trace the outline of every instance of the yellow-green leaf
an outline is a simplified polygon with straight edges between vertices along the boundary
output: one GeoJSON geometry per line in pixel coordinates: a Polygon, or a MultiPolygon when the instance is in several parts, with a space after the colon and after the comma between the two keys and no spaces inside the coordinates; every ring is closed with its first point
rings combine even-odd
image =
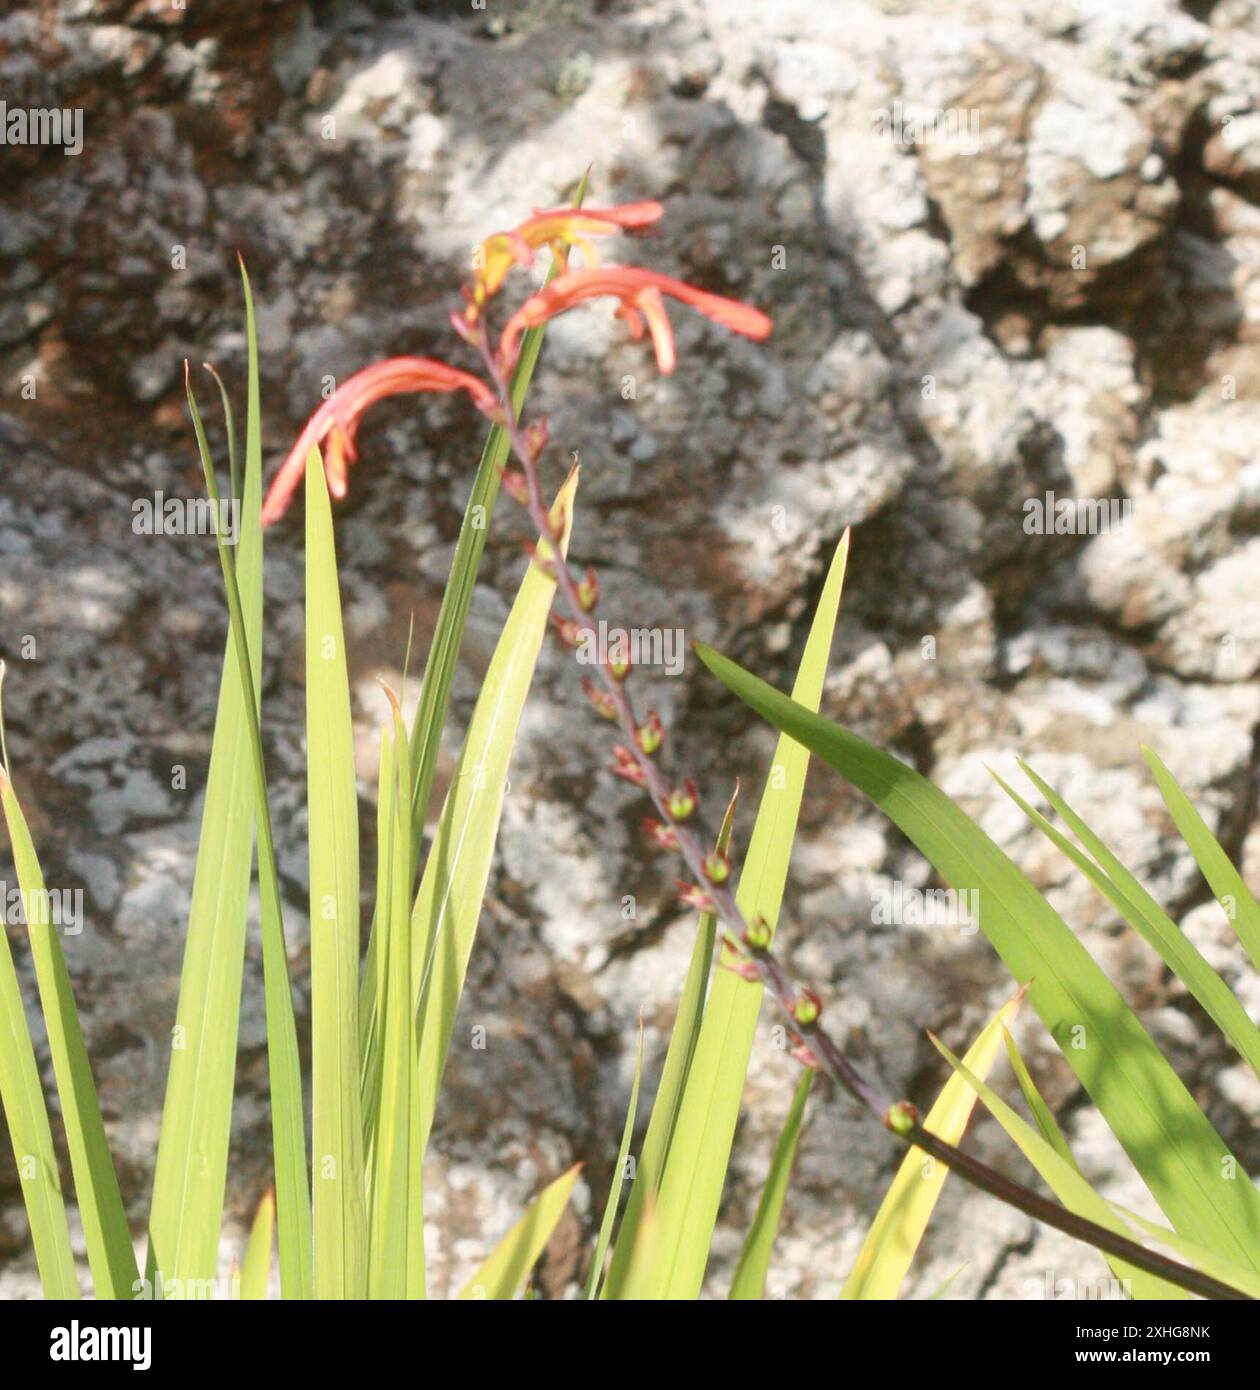
{"type": "MultiPolygon", "coordinates": [[[[640,1249],[635,1230],[648,1201],[655,1201],[703,1018],[704,1003],[712,971],[717,921],[713,913],[700,913],[698,919],[695,940],[648,1125],[636,1164],[636,1175],[617,1236],[613,1258],[601,1295],[605,1299],[619,1297],[632,1252],[640,1249]]],[[[717,836],[716,849],[728,853],[740,787],[737,781],[717,836]]]]}
{"type": "Polygon", "coordinates": [[[386,968],[379,997],[384,1006],[381,1081],[370,1166],[369,1255],[369,1295],[374,1298],[423,1298],[425,1281],[420,1133],[417,1097],[415,1013],[412,1004],[410,895],[412,886],[411,779],[409,744],[396,697],[390,691],[394,726],[383,734],[380,822],[384,822],[385,837],[377,849],[386,867],[385,899],[378,902],[377,921],[384,934],[380,952],[386,968]]]}
{"type": "Polygon", "coordinates": [[[732,1283],[730,1297],[734,1301],[760,1301],[764,1294],[765,1282],[795,1157],[806,1102],[815,1074],[813,1067],[807,1067],[800,1078],[789,1113],[777,1143],[755,1216],[745,1241],[732,1283]]]}
{"type": "MultiPolygon", "coordinates": [[[[895,1300],[930,1220],[949,1170],[916,1148],[909,1149],[875,1217],[840,1297],[844,1299],[895,1300]]],[[[974,1108],[977,1096],[962,1076],[956,1074],[946,1083],[924,1122],[927,1130],[955,1145],[959,1144],[974,1108]]],[[[987,1076],[1002,1045],[1004,1030],[1016,1014],[1025,992],[1021,989],[992,1019],[965,1054],[965,1065],[982,1078],[987,1076]]]]}
{"type": "Polygon", "coordinates": [[[511,1229],[460,1292],[459,1299],[497,1301],[513,1299],[542,1253],[569,1201],[581,1167],[578,1163],[548,1186],[533,1203],[518,1223],[511,1229]]]}
{"type": "MultiPolygon", "coordinates": [[[[1072,1212],[1130,1239],[1134,1238],[1133,1231],[1089,1184],[1073,1163],[1065,1159],[976,1075],[934,1037],[933,1043],[968,1086],[975,1092],[1066,1207],[1072,1212]]],[[[1186,1292],[1119,1259],[1112,1259],[1111,1265],[1121,1279],[1130,1280],[1134,1298],[1176,1299],[1188,1297],[1186,1292]]]]}
{"type": "Polygon", "coordinates": [[[11,840],[46,1029],[70,1156],[75,1189],[97,1299],[132,1299],[137,1291],[139,1274],[68,972],[39,861],[22,809],[9,778],[0,771],[0,800],[11,840]]]}
{"type": "Polygon", "coordinates": [[[904,832],[954,889],[979,892],[979,925],[1018,982],[1030,984],[1027,996],[1177,1231],[1233,1260],[1260,1268],[1260,1250],[1245,1234],[1260,1229],[1260,1196],[1249,1181],[1221,1181],[1221,1164],[1231,1151],[1121,997],[1074,934],[1012,862],[950,798],[908,766],[777,691],[710,648],[696,644],[701,659],[737,696],[777,727],[796,738],[867,793],[904,832]]]}
{"type": "Polygon", "coordinates": [[[1260,970],[1260,906],[1227,855],[1167,768],[1150,748],[1142,747],[1143,755],[1155,776],[1168,810],[1214,894],[1228,917],[1254,966],[1260,970]]]}
{"type": "Polygon", "coordinates": [[[264,1196],[256,1212],[246,1250],[240,1278],[240,1296],[242,1300],[259,1301],[267,1298],[275,1224],[275,1190],[269,1190],[264,1196]]]}
{"type": "MultiPolygon", "coordinates": [[[[0,927],[0,1106],[4,1111],[31,1231],[35,1255],[45,1297],[55,1299],[79,1299],[79,1289],[51,1130],[16,971],[6,932],[0,927]]],[[[0,768],[0,782],[7,786],[8,777],[0,768]]]]}
{"type": "MultiPolygon", "coordinates": [[[[417,1000],[419,1037],[419,1108],[422,1151],[426,1149],[452,1031],[491,866],[513,745],[545,632],[556,582],[536,563],[530,563],[486,673],[454,779],[437,828],[412,913],[414,995],[417,1000]]],[[[578,475],[575,468],[556,499],[566,521],[562,544],[567,547],[578,475]]],[[[543,562],[552,552],[550,540],[540,536],[537,553],[543,562]]]]}
{"type": "MultiPolygon", "coordinates": [[[[235,558],[220,528],[216,527],[216,543],[229,607],[231,648],[240,688],[253,773],[253,810],[256,815],[270,1102],[277,1203],[279,1266],[283,1296],[306,1299],[312,1295],[310,1194],[307,1181],[305,1129],[301,1073],[257,701],[258,682],[248,640],[248,627],[235,558]]],[[[261,443],[256,338],[247,278],[241,266],[245,282],[250,369],[247,433],[247,473],[261,474],[261,443]]],[[[206,437],[186,368],[186,393],[214,517],[219,515],[220,495],[206,437]]],[[[145,1271],[155,1292],[166,1270],[167,1242],[151,1238],[145,1271]]],[[[182,1163],[198,1162],[195,1132],[182,1150],[177,1129],[171,1141],[171,1168],[178,1179],[182,1163]]],[[[242,527],[259,526],[260,483],[245,488],[250,507],[242,527]]],[[[179,1216],[177,1181],[164,1198],[166,1208],[179,1216]]],[[[183,1086],[176,1091],[181,1121],[190,1096],[183,1086]]],[[[206,1240],[208,1207],[200,1212],[197,1239],[206,1240]]],[[[210,998],[219,998],[219,972],[211,972],[217,982],[210,998]]]]}
{"type": "MultiPolygon", "coordinates": [[[[657,1251],[662,1262],[654,1284],[657,1297],[690,1300],[699,1296],[727,1170],[763,991],[762,985],[720,968],[715,974],[679,1110],[659,1191],[657,1251]]],[[[808,750],[786,735],[779,740],[738,883],[737,902],[747,921],[760,916],[774,930],[782,901],[809,760],[808,750]]],[[[819,706],[840,601],[848,550],[847,532],[837,549],[816,610],[794,689],[795,698],[812,710],[819,706]]]]}
{"type": "MultiPolygon", "coordinates": [[[[153,1186],[146,1273],[152,1289],[202,1283],[216,1277],[229,1144],[255,821],[255,769],[245,685],[257,720],[262,663],[263,541],[260,520],[262,477],[257,344],[250,284],[242,266],[248,353],[248,409],[243,492],[239,498],[238,533],[233,565],[243,631],[229,630],[224,655],[199,838],[153,1186]],[[249,652],[249,674],[243,679],[241,651],[249,652]]],[[[213,479],[213,463],[203,447],[202,464],[213,479]]],[[[204,444],[199,419],[193,418],[199,446],[204,444]]]]}
{"type": "Polygon", "coordinates": [[[591,1300],[597,1297],[606,1254],[610,1240],[625,1176],[626,1165],[635,1122],[642,1071],[644,1035],[642,1021],[640,1017],[639,1038],[633,1083],[622,1135],[586,1288],[586,1299],[591,1300]]]}
{"type": "Polygon", "coordinates": [[[353,733],[347,665],[330,502],[319,454],[313,449],[306,468],[306,716],[311,960],[313,1190],[315,1295],[319,1298],[361,1298],[367,1293],[367,1241],[359,1053],[359,852],[353,733]]]}

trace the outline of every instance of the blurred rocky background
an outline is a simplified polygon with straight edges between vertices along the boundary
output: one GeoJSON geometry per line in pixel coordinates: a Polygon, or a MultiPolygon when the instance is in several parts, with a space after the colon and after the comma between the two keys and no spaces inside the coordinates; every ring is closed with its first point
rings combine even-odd
{"type": "MultiPolygon", "coordinates": [[[[331,376],[394,353],[464,357],[444,322],[476,239],[571,194],[589,164],[592,203],[659,197],[669,211],[657,237],[623,254],[764,307],[777,327],[765,346],[735,340],[679,309],[680,369],[669,380],[599,307],[552,326],[532,401],[552,414],[556,473],[574,448],[585,463],[572,555],[600,564],[610,623],[683,629],[787,685],[835,542],[852,525],[855,547],[824,711],[903,756],[961,800],[1067,915],[1253,1171],[1260,1091],[1194,1003],[989,782],[1021,752],[1076,800],[1256,1012],[1260,989],[1168,822],[1138,750],[1147,741],[1180,776],[1253,881],[1260,869],[1256,808],[1260,632],[1260,7],[1255,0],[653,0],[394,3],[35,0],[0,17],[0,96],[13,106],[82,108],[83,149],[0,148],[0,624],[10,751],[51,883],[84,888],[88,929],[66,943],[125,1193],[140,1233],[150,1186],[225,623],[212,542],[132,534],[136,498],[199,495],[200,475],[182,396],[182,359],[214,362],[242,400],[244,345],[235,253],[247,258],[259,307],[267,465],[275,466],[331,376]],[[1028,534],[1026,502],[1047,495],[1118,503],[1125,523],[1107,535],[1028,534]],[[935,111],[957,116],[932,139],[916,124],[935,111]]],[[[602,1205],[627,1099],[640,1009],[654,1087],[693,933],[666,864],[644,855],[636,794],[606,774],[605,729],[587,716],[572,661],[548,648],[523,725],[492,883],[434,1140],[428,1194],[434,1292],[465,1276],[545,1179],[583,1158],[584,1186],[541,1271],[548,1296],[572,1291],[602,1205]],[[484,1053],[459,1044],[476,1023],[489,1030],[484,1053]]],[[[963,1046],[1012,987],[983,936],[872,922],[879,890],[932,882],[919,855],[836,774],[812,773],[781,938],[790,967],[825,993],[844,1041],[893,1091],[927,1103],[945,1078],[924,1029],[963,1046]]],[[[484,429],[464,402],[407,399],[371,413],[338,525],[370,820],[378,674],[397,676],[412,611],[422,643],[431,629],[484,429]]],[[[847,1100],[816,1092],[770,1281],[775,1296],[824,1299],[838,1292],[899,1153],[847,1100]]],[[[269,538],[266,718],[299,1011],[306,1012],[300,528],[290,517],[269,538]]],[[[949,1297],[1020,1298],[1034,1281],[1103,1274],[1094,1254],[951,1182],[907,1289],[924,1298],[958,1270],[949,1297]]],[[[744,839],[774,739],[692,661],[652,691],[714,806],[744,777],[744,839]]],[[[790,1096],[793,1065],[772,1045],[766,1008],[707,1287],[723,1294],[790,1096]]],[[[224,1261],[268,1182],[260,949],[250,944],[224,1261]]],[[[1035,1019],[1018,1033],[1091,1178],[1138,1205],[1142,1188],[1035,1019]]],[[[457,690],[450,758],[523,565],[517,515],[497,512],[457,690]]],[[[0,1145],[0,1295],[37,1290],[8,1141],[0,1145]]],[[[981,1120],[968,1143],[1026,1176],[1005,1138],[981,1120]]]]}

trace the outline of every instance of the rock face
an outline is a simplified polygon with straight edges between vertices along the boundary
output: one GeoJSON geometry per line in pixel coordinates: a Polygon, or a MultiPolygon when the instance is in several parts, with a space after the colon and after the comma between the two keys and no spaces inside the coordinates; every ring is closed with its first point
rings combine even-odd
{"type": "MultiPolygon", "coordinates": [[[[82,152],[8,144],[0,153],[0,653],[8,661],[8,744],[50,881],[83,887],[88,928],[67,948],[125,1192],[140,1229],[148,1197],[225,624],[211,542],[133,533],[137,499],[198,494],[199,470],[182,404],[181,359],[214,362],[239,392],[244,352],[234,253],[246,256],[258,300],[268,463],[282,456],[329,377],[397,352],[462,358],[444,319],[478,237],[567,197],[589,163],[595,202],[661,197],[668,219],[636,259],[765,307],[777,328],[765,346],[735,340],[679,311],[679,371],[667,380],[605,311],[554,324],[532,402],[550,413],[557,470],[579,448],[585,471],[572,555],[601,565],[609,619],[704,638],[780,685],[789,684],[824,568],[845,527],[856,531],[825,712],[907,758],[963,802],[1068,916],[1253,1171],[1259,1093],[1191,1000],[988,779],[1025,754],[1109,840],[1247,999],[1257,987],[1162,812],[1138,745],[1156,748],[1254,879],[1260,685],[1260,4],[1094,0],[838,0],[341,4],[40,0],[0,20],[0,93],[10,106],[82,110],[82,152]]],[[[648,1076],[655,1083],[692,937],[664,865],[642,854],[636,797],[605,774],[604,730],[586,718],[571,661],[546,653],[522,730],[494,876],[439,1116],[428,1188],[435,1292],[463,1278],[545,1179],[582,1157],[588,1183],[543,1266],[547,1294],[571,1290],[598,1220],[632,1074],[635,1018],[646,1009],[648,1076]],[[458,1044],[481,1023],[487,1050],[458,1044]]],[[[840,778],[816,770],[808,790],[782,939],[789,966],[829,996],[840,1033],[895,1092],[926,1103],[945,1078],[923,1030],[964,1045],[1012,987],[983,936],[876,921],[878,894],[931,883],[923,860],[840,778]]],[[[393,402],[370,415],[337,532],[364,747],[383,713],[373,677],[399,668],[410,612],[430,632],[481,438],[468,406],[393,402]]],[[[770,1281],[776,1296],[835,1295],[896,1163],[896,1148],[840,1098],[816,1096],[770,1281]]],[[[266,715],[299,1008],[306,1012],[300,530],[288,522],[269,541],[266,715]]],[[[1020,1297],[1046,1277],[1094,1279],[1104,1268],[1092,1254],[951,1183],[907,1287],[925,1297],[961,1266],[953,1296],[1020,1297]]],[[[691,662],[652,693],[712,803],[763,777],[773,739],[691,662]]],[[[766,1011],[707,1287],[724,1293],[793,1084],[766,1011]]],[[[264,1044],[258,947],[250,943],[225,1258],[267,1181],[264,1044]]],[[[1034,1017],[1018,1034],[1089,1175],[1132,1204],[1143,1190],[1034,1017]]],[[[457,691],[452,754],[519,573],[521,526],[505,508],[495,519],[457,691]]],[[[0,1295],[37,1288],[8,1144],[0,1144],[0,1295]]],[[[969,1141],[992,1162],[1012,1161],[1005,1139],[984,1122],[969,1141]]]]}

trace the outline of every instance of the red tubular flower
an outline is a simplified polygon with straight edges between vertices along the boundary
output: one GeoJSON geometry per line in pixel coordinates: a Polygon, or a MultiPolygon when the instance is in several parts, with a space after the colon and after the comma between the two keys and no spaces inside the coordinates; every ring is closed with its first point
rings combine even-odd
{"type": "Polygon", "coordinates": [[[511,231],[496,233],[481,243],[466,318],[473,323],[487,299],[497,293],[513,264],[533,265],[535,251],[545,246],[550,247],[562,273],[567,266],[568,251],[575,246],[582,250],[588,266],[598,265],[598,256],[586,238],[649,226],[660,218],[664,210],[659,202],[643,201],[602,209],[575,209],[571,207],[537,211],[511,231]]]}
{"type": "Polygon", "coordinates": [[[491,388],[477,377],[435,360],[416,357],[398,357],[379,362],[354,374],[311,416],[273,481],[262,507],[262,525],[269,526],[283,514],[303,475],[311,447],[324,442],[323,459],[330,495],[339,499],[345,495],[347,464],[356,458],[354,439],[362,413],[375,403],[391,395],[410,392],[448,392],[465,389],[482,411],[493,411],[497,401],[491,388]]]}
{"type": "Polygon", "coordinates": [[[507,370],[515,365],[521,334],[590,298],[614,295],[620,302],[618,316],[625,319],[635,340],[643,336],[645,319],[662,374],[672,373],[676,359],[673,336],[662,297],[666,295],[690,305],[721,325],[754,340],[764,340],[772,331],[771,319],[747,304],[704,291],[685,282],[640,267],[603,266],[564,273],[528,299],[504,327],[499,349],[500,361],[507,370]]]}

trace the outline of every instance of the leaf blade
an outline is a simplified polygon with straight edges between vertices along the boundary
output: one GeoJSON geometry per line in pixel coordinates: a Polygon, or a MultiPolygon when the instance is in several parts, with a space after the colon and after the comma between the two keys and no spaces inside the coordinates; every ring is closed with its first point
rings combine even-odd
{"type": "MultiPolygon", "coordinates": [[[[471,721],[459,763],[428,857],[412,911],[414,993],[418,1019],[418,1103],[422,1152],[427,1147],[445,1063],[494,852],[512,749],[544,636],[556,582],[531,561],[491,659],[471,721]]],[[[574,469],[555,502],[566,518],[562,546],[567,549],[578,477],[574,469]]],[[[540,536],[537,551],[543,561],[550,552],[551,541],[540,536]]]]}
{"type": "Polygon", "coordinates": [[[541,1254],[568,1204],[582,1164],[576,1164],[548,1186],[532,1204],[526,1213],[499,1243],[457,1296],[462,1301],[480,1299],[495,1301],[512,1299],[541,1254]]]}
{"type": "Polygon", "coordinates": [[[980,926],[1019,983],[1029,983],[1028,997],[1177,1231],[1241,1263],[1260,1267],[1260,1198],[1249,1182],[1221,1182],[1221,1159],[1234,1157],[1122,998],[1070,930],[1012,862],[945,794],[905,765],[789,699],[710,648],[700,645],[697,652],[710,670],[742,700],[777,727],[791,733],[874,800],[956,890],[975,888],[980,894],[980,926]],[[1073,1028],[1084,1025],[1091,1047],[1072,1047],[1073,1028]]]}
{"type": "Polygon", "coordinates": [[[625,1177],[626,1163],[632,1138],[637,1109],[643,1062],[643,1025],[640,1019],[639,1039],[634,1077],[619,1149],[585,1291],[586,1300],[594,1300],[598,1295],[601,1275],[616,1216],[619,1200],[625,1177]]]}
{"type": "MultiPolygon", "coordinates": [[[[261,523],[261,458],[257,343],[250,283],[241,266],[248,358],[247,440],[235,570],[245,649],[251,656],[252,678],[242,676],[240,640],[232,628],[227,634],[195,866],[176,1015],[151,1198],[146,1276],[152,1284],[211,1280],[216,1273],[230,1134],[255,822],[251,729],[244,684],[256,711],[261,689],[263,550],[261,523]]],[[[212,474],[213,466],[196,420],[203,465],[212,474]]]]}
{"type": "MultiPolygon", "coordinates": [[[[693,1300],[700,1292],[734,1136],[764,987],[721,969],[714,978],[681,1103],[657,1205],[658,1235],[654,1246],[665,1264],[657,1274],[660,1297],[693,1300]]],[[[779,740],[738,884],[737,903],[748,920],[762,916],[773,931],[784,891],[809,759],[808,750],[786,735],[779,740]]],[[[818,707],[843,586],[848,550],[847,531],[833,558],[811,628],[794,688],[803,704],[818,707]]]]}
{"type": "Polygon", "coordinates": [[[1241,875],[1175,779],[1153,750],[1144,746],[1142,752],[1156,779],[1168,810],[1213,893],[1225,911],[1255,968],[1260,969],[1260,905],[1247,887],[1241,875]]]}
{"type": "MultiPolygon", "coordinates": [[[[913,1146],[904,1158],[871,1225],[840,1298],[847,1300],[891,1300],[897,1297],[945,1183],[949,1169],[934,1163],[929,1171],[924,1170],[925,1153],[913,1146]]],[[[954,1074],[940,1092],[924,1124],[928,1130],[956,1146],[962,1139],[977,1098],[963,1077],[954,1074]]],[[[998,1055],[1006,1027],[1018,1011],[1024,993],[1021,989],[989,1022],[965,1054],[966,1065],[982,1078],[986,1077],[998,1055]]]]}
{"type": "MultiPolygon", "coordinates": [[[[52,1134],[17,974],[6,931],[0,928],[0,1097],[19,1174],[42,1288],[47,1298],[73,1300],[80,1296],[52,1134]]],[[[0,767],[0,784],[8,785],[7,775],[0,767]]]]}
{"type": "Polygon", "coordinates": [[[743,1246],[730,1291],[732,1301],[759,1301],[763,1298],[766,1279],[798,1144],[805,1106],[815,1074],[814,1068],[807,1067],[799,1080],[787,1118],[778,1140],[754,1218],[743,1246]]]}
{"type": "Polygon", "coordinates": [[[74,1184],[97,1299],[130,1299],[137,1293],[139,1273],[66,963],[57,932],[51,921],[33,922],[35,904],[49,904],[40,863],[20,804],[9,778],[0,771],[0,797],[26,912],[28,933],[70,1157],[74,1184]]]}
{"type": "Polygon", "coordinates": [[[306,467],[306,708],[311,959],[314,1287],[317,1298],[361,1298],[367,1293],[367,1231],[359,1059],[359,846],[352,715],[330,499],[320,458],[313,450],[306,467]]]}

